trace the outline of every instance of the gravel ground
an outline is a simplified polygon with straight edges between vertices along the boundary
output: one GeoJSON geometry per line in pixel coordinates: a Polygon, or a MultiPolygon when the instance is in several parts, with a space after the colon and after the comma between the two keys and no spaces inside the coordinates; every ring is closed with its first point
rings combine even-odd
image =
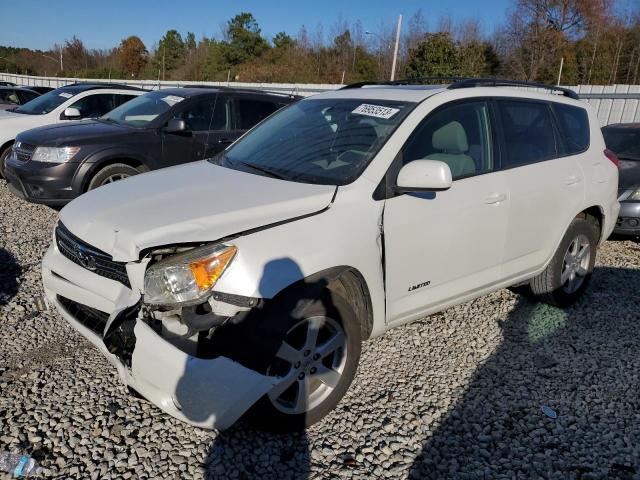
{"type": "Polygon", "coordinates": [[[535,303],[503,290],[398,329],[364,345],[361,366],[351,389],[334,412],[303,434],[277,436],[255,431],[242,422],[222,434],[194,428],[174,420],[145,401],[132,397],[117,379],[115,371],[96,350],[53,312],[34,313],[33,298],[40,294],[39,262],[49,243],[57,212],[15,199],[0,180],[0,451],[29,452],[42,462],[48,478],[256,478],[267,479],[344,478],[551,478],[555,479],[640,478],[640,339],[637,325],[640,315],[640,245],[630,241],[607,242],[601,249],[591,288],[578,306],[564,311],[535,303]],[[541,407],[547,405],[557,413],[556,420],[546,416],[541,407]]]}

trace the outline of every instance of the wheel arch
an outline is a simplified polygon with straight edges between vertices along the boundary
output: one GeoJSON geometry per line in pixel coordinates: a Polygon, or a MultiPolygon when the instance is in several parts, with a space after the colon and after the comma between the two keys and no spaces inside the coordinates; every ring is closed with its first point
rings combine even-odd
{"type": "Polygon", "coordinates": [[[149,166],[141,159],[133,155],[121,154],[112,154],[110,155],[103,156],[98,159],[93,158],[91,162],[86,164],[90,166],[89,167],[82,177],[81,191],[86,192],[90,182],[97,172],[110,165],[120,163],[130,166],[137,169],[141,172],[146,172],[150,170],[149,166]]]}
{"type": "Polygon", "coordinates": [[[603,231],[605,224],[605,216],[604,209],[599,205],[594,205],[583,210],[575,217],[582,217],[586,219],[590,217],[595,219],[598,223],[598,228],[599,234],[598,243],[600,243],[604,240],[602,237],[603,231]]]}
{"type": "Polygon", "coordinates": [[[364,277],[358,269],[346,265],[342,265],[325,269],[309,275],[290,284],[281,289],[272,299],[276,300],[284,296],[299,295],[302,291],[327,289],[333,293],[339,295],[350,304],[354,310],[360,326],[362,340],[370,338],[373,328],[373,310],[370,291],[364,277]]]}

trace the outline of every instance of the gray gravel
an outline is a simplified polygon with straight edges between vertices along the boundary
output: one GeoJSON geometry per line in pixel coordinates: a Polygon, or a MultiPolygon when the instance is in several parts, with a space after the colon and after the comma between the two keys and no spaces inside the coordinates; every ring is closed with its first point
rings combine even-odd
{"type": "Polygon", "coordinates": [[[39,261],[49,243],[57,212],[46,207],[28,204],[13,197],[0,180],[0,450],[32,453],[45,466],[47,478],[259,478],[263,479],[312,478],[551,478],[555,479],[640,478],[640,336],[640,245],[630,241],[607,242],[601,250],[589,294],[575,307],[564,311],[535,303],[504,290],[398,329],[364,345],[361,367],[351,389],[335,411],[304,434],[277,436],[255,431],[242,422],[223,434],[197,429],[174,420],[146,402],[132,397],[118,381],[114,370],[99,353],[53,312],[34,314],[33,296],[40,295],[39,261]],[[541,409],[545,404],[558,414],[556,419],[548,418],[541,409]]]}

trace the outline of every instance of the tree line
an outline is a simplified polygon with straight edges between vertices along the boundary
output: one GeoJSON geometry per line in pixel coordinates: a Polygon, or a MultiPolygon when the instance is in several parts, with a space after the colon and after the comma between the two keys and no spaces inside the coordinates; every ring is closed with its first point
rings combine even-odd
{"type": "MultiPolygon", "coordinates": [[[[242,12],[222,25],[220,35],[198,39],[191,31],[183,34],[171,29],[154,45],[146,46],[138,36],[129,36],[112,49],[87,49],[81,39],[74,37],[46,51],[0,46],[0,71],[36,75],[61,76],[80,78],[114,78],[170,80],[311,83],[346,83],[389,79],[396,22],[381,23],[372,31],[366,31],[359,21],[350,23],[339,17],[326,34],[321,23],[311,31],[303,25],[294,36],[282,31],[269,40],[264,35],[252,13],[242,12]]],[[[449,17],[441,17],[430,28],[422,10],[415,12],[403,25],[396,77],[467,76],[493,76],[549,83],[556,83],[561,62],[563,66],[561,82],[565,84],[637,84],[640,80],[640,6],[621,7],[612,0],[515,0],[502,23],[491,33],[484,32],[478,20],[455,21],[449,17]]]]}

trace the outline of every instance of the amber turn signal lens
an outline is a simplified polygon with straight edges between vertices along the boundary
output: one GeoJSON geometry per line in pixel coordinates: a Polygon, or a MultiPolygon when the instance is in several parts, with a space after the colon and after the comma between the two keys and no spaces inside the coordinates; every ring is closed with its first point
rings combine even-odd
{"type": "Polygon", "coordinates": [[[223,251],[211,257],[203,258],[189,264],[190,269],[197,285],[200,290],[206,290],[215,284],[224,271],[226,267],[236,255],[237,249],[235,246],[231,246],[223,251]]]}

